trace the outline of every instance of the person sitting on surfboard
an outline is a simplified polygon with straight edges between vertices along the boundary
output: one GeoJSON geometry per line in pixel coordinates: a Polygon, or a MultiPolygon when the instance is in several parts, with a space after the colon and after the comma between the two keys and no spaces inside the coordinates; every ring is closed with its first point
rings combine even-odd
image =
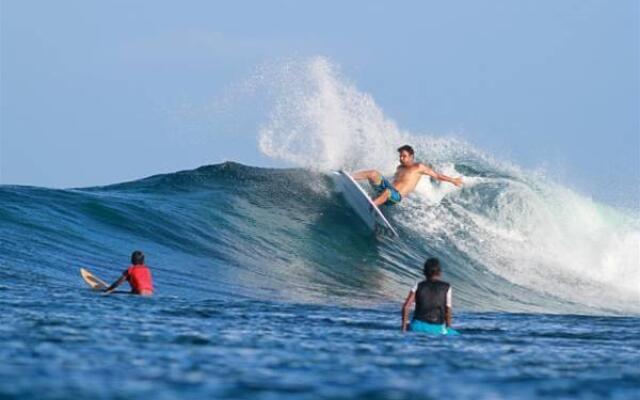
{"type": "Polygon", "coordinates": [[[131,254],[131,266],[123,272],[122,276],[110,286],[103,291],[106,293],[110,293],[121,284],[125,281],[128,281],[134,294],[149,296],[153,294],[153,286],[151,273],[149,268],[144,264],[145,258],[144,254],[140,251],[136,250],[131,254]]]}
{"type": "Polygon", "coordinates": [[[373,201],[377,207],[383,204],[390,205],[399,203],[402,199],[414,190],[423,175],[428,175],[440,181],[449,182],[457,186],[462,186],[462,178],[452,178],[437,172],[425,165],[414,160],[414,151],[412,147],[408,145],[404,145],[397,149],[399,153],[399,160],[400,164],[397,168],[392,184],[376,170],[366,170],[354,173],[352,176],[354,180],[362,180],[367,179],[377,193],[377,197],[373,201]]]}
{"type": "Polygon", "coordinates": [[[425,333],[439,335],[456,335],[460,333],[451,328],[452,320],[452,289],[450,284],[440,280],[441,274],[441,267],[438,258],[428,258],[424,265],[423,272],[426,279],[416,284],[410,291],[402,307],[402,324],[401,329],[403,333],[407,330],[408,320],[408,316],[411,306],[415,301],[415,309],[412,321],[410,325],[410,330],[425,333]]]}

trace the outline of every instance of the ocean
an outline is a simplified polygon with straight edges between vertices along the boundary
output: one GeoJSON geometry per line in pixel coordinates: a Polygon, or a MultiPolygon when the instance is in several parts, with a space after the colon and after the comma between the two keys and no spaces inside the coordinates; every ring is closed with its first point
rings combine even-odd
{"type": "Polygon", "coordinates": [[[466,186],[460,190],[423,179],[415,194],[398,206],[383,210],[400,233],[398,238],[371,235],[335,189],[328,174],[317,168],[270,169],[227,162],[108,186],[68,189],[2,185],[0,194],[0,399],[203,399],[315,399],[319,398],[414,399],[454,398],[459,399],[636,399],[640,393],[640,253],[640,225],[636,214],[601,204],[539,177],[462,152],[447,155],[441,169],[464,175],[466,186]],[[456,337],[434,337],[400,332],[400,307],[409,290],[420,277],[425,258],[435,256],[443,262],[444,279],[453,285],[454,327],[462,333],[456,337]],[[127,267],[131,251],[143,250],[153,274],[156,294],[149,299],[121,293],[105,296],[88,289],[78,273],[83,266],[110,283],[127,267]]]}

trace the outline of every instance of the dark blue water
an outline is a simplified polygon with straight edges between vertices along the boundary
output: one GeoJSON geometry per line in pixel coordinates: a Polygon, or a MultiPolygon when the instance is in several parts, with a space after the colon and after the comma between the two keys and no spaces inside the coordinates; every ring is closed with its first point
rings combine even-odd
{"type": "MultiPolygon", "coordinates": [[[[266,170],[227,163],[108,187],[71,190],[0,186],[0,398],[40,399],[127,398],[456,398],[637,398],[640,391],[640,320],[634,312],[637,298],[630,296],[627,303],[580,302],[565,293],[512,281],[463,248],[478,238],[465,239],[464,229],[446,238],[427,240],[402,222],[404,208],[387,211],[400,230],[400,239],[371,237],[332,189],[327,176],[300,170],[266,170]],[[401,301],[417,278],[424,257],[436,255],[444,261],[445,276],[454,286],[454,326],[462,332],[461,337],[437,338],[399,332],[401,301]],[[103,296],[87,289],[77,270],[85,266],[105,280],[114,280],[127,265],[129,253],[136,248],[145,251],[155,279],[156,295],[151,299],[122,294],[103,296]]],[[[495,193],[481,186],[432,206],[455,214],[457,206],[484,195],[486,208],[495,210],[495,193]]],[[[584,287],[579,276],[566,281],[550,281],[549,286],[584,287]]]]}

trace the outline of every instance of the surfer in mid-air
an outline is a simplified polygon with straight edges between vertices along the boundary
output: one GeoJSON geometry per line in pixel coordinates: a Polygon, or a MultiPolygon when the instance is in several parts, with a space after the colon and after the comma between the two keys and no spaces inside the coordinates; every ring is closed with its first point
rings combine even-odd
{"type": "Polygon", "coordinates": [[[451,183],[459,187],[462,183],[462,178],[452,178],[437,172],[425,165],[415,161],[413,148],[407,144],[397,149],[399,153],[399,160],[400,164],[397,168],[392,184],[376,170],[366,170],[355,173],[351,176],[356,180],[362,180],[367,179],[377,193],[377,197],[373,201],[376,206],[384,204],[390,205],[399,203],[402,199],[414,190],[423,175],[428,175],[438,180],[451,183]]]}

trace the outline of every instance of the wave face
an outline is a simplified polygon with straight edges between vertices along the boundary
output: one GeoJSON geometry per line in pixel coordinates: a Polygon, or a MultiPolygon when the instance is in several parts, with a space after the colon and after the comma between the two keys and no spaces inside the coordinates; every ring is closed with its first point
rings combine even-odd
{"type": "Polygon", "coordinates": [[[456,306],[466,310],[577,313],[638,313],[638,227],[620,212],[593,203],[567,191],[506,170],[499,170],[474,158],[459,159],[450,167],[463,172],[470,183],[464,190],[448,191],[425,180],[417,194],[387,213],[400,232],[400,239],[373,238],[338,194],[327,174],[303,169],[266,169],[226,163],[104,187],[66,190],[13,186],[0,186],[0,262],[5,285],[41,285],[64,290],[79,286],[78,267],[87,266],[105,279],[115,278],[127,263],[128,255],[135,247],[145,250],[161,294],[198,299],[233,296],[331,304],[370,305],[400,300],[420,274],[421,265],[426,256],[438,256],[444,262],[446,277],[454,286],[456,306]]]}

